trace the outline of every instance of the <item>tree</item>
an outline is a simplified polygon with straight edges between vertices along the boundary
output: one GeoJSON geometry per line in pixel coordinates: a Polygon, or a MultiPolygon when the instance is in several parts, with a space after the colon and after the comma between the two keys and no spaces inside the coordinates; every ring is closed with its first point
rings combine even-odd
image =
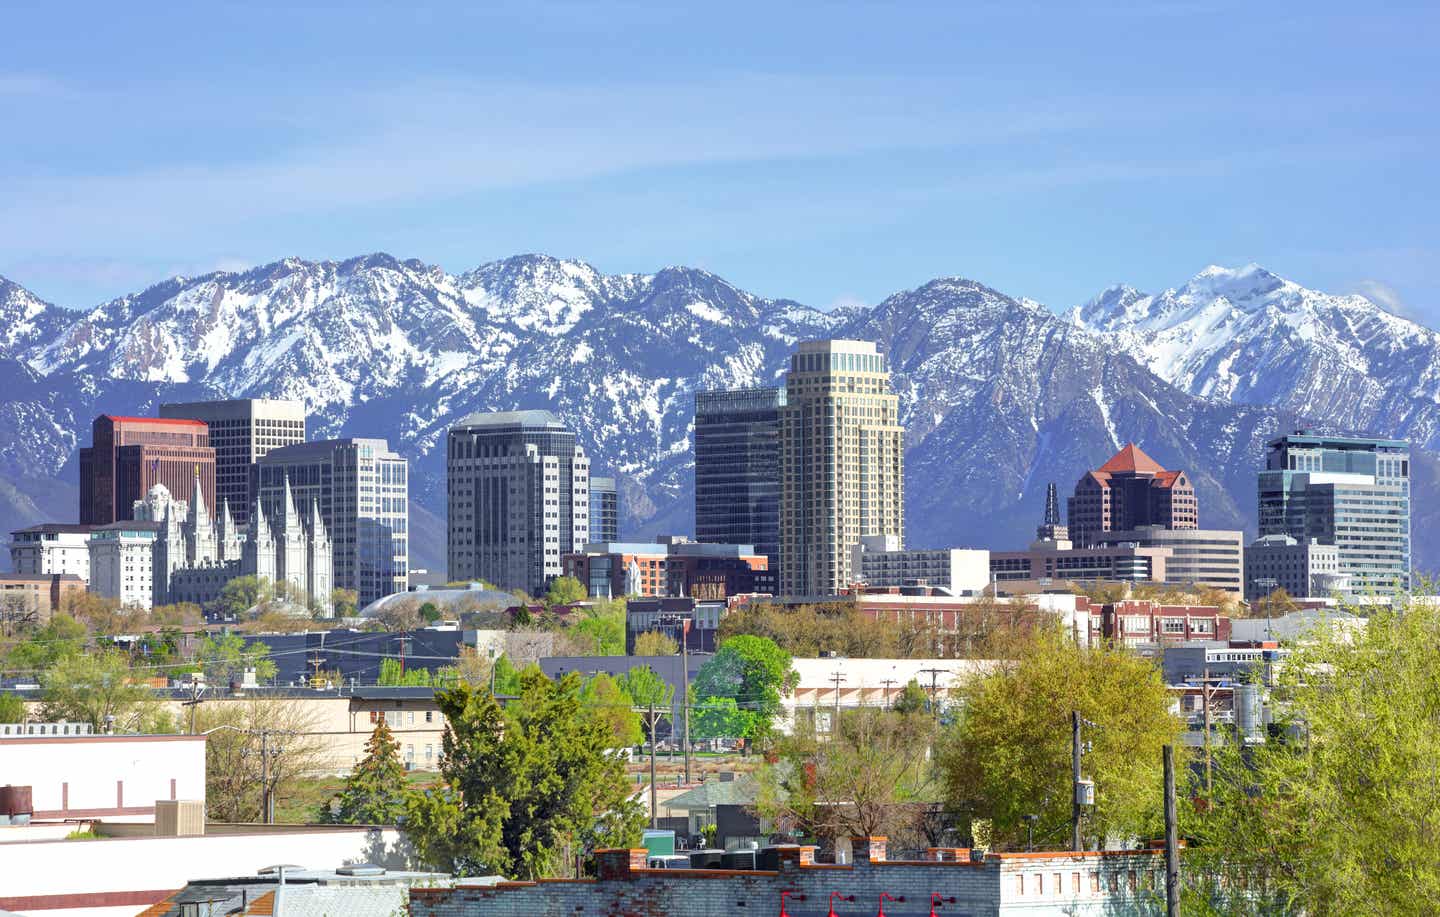
{"type": "Polygon", "coordinates": [[[419,629],[424,621],[420,614],[420,601],[411,597],[401,597],[384,603],[374,615],[374,620],[380,623],[385,630],[391,632],[402,632],[419,629]]]}
{"type": "Polygon", "coordinates": [[[0,693],[0,723],[22,723],[27,717],[27,711],[26,706],[22,698],[14,693],[0,693]]]}
{"type": "Polygon", "coordinates": [[[636,636],[634,644],[634,654],[638,656],[668,656],[680,654],[680,647],[676,640],[663,632],[657,631],[647,631],[636,636]]]}
{"type": "Polygon", "coordinates": [[[569,605],[584,601],[588,596],[586,588],[576,577],[566,575],[557,577],[552,580],[544,600],[546,606],[569,605]]]}
{"type": "Polygon", "coordinates": [[[510,661],[507,655],[501,655],[494,662],[493,682],[496,694],[504,696],[512,696],[518,693],[521,688],[520,673],[510,661]]]}
{"type": "Polygon", "coordinates": [[[1294,611],[1299,607],[1283,587],[1278,587],[1269,594],[1253,603],[1251,609],[1256,617],[1270,618],[1283,616],[1294,611]]]}
{"type": "Polygon", "coordinates": [[[621,655],[625,654],[626,616],[624,600],[610,600],[585,607],[582,612],[582,619],[570,626],[570,631],[578,637],[580,645],[586,655],[621,655]]]}
{"type": "Polygon", "coordinates": [[[522,673],[518,698],[503,709],[488,693],[463,685],[436,694],[447,723],[441,762],[442,786],[437,789],[412,795],[407,806],[407,832],[423,862],[454,875],[500,873],[523,880],[567,873],[574,854],[600,846],[637,846],[644,815],[632,798],[622,759],[609,750],[614,740],[611,728],[582,703],[580,677],[572,672],[554,683],[533,667],[522,673]]]}
{"type": "Polygon", "coordinates": [[[927,711],[930,699],[916,679],[910,679],[903,688],[900,696],[895,699],[891,706],[896,712],[908,714],[927,711]]]}
{"type": "Polygon", "coordinates": [[[419,611],[420,617],[428,624],[434,624],[441,619],[441,613],[438,607],[432,602],[427,601],[420,606],[419,611]]]}
{"type": "Polygon", "coordinates": [[[935,727],[933,718],[920,713],[903,714],[876,708],[863,708],[843,712],[829,738],[818,740],[813,728],[800,728],[779,743],[779,762],[762,769],[757,811],[789,832],[802,831],[806,836],[835,838],[882,835],[895,839],[919,837],[922,814],[939,797],[929,755],[935,727]]]}
{"type": "Polygon", "coordinates": [[[614,736],[613,747],[634,747],[642,742],[641,716],[634,709],[635,701],[611,675],[601,672],[584,681],[582,686],[581,697],[594,716],[607,724],[614,736]]]}
{"type": "Polygon", "coordinates": [[[195,709],[196,732],[206,733],[206,816],[222,822],[258,822],[262,820],[262,772],[267,776],[277,803],[295,795],[300,778],[335,772],[338,762],[331,760],[319,735],[315,716],[294,700],[272,699],[209,701],[195,709]],[[262,747],[268,756],[268,765],[262,767],[262,747]]]}
{"type": "Polygon", "coordinates": [[[244,616],[249,610],[270,599],[274,596],[273,586],[267,578],[249,575],[232,578],[222,589],[217,605],[220,611],[228,617],[238,619],[244,616]]]}
{"type": "Polygon", "coordinates": [[[1273,673],[1273,726],[1261,744],[1218,743],[1213,752],[1213,790],[1207,794],[1203,781],[1192,788],[1193,804],[1181,806],[1182,823],[1191,844],[1183,863],[1187,885],[1195,891],[1186,913],[1223,910],[1330,915],[1365,913],[1416,914],[1433,912],[1440,889],[1440,737],[1440,609],[1427,599],[1373,612],[1363,630],[1354,631],[1332,624],[1313,629],[1273,673]],[[1225,901],[1223,889],[1246,887],[1253,901],[1225,901]]]}
{"type": "Polygon", "coordinates": [[[204,621],[203,612],[199,605],[191,603],[177,603],[153,607],[150,613],[150,622],[153,626],[166,627],[182,627],[196,625],[204,621]]]}
{"type": "Polygon", "coordinates": [[[646,706],[653,703],[657,708],[668,708],[672,705],[675,689],[666,682],[649,666],[634,666],[619,678],[620,687],[631,697],[637,706],[646,706]]]}
{"type": "Polygon", "coordinates": [[[1017,658],[967,682],[957,692],[962,714],[944,735],[937,755],[949,805],[976,818],[990,819],[999,842],[1019,844],[1027,837],[1022,815],[1037,814],[1036,840],[1068,844],[1071,809],[1071,710],[1100,725],[1083,733],[1090,747],[1083,760],[1084,774],[1095,782],[1097,804],[1084,828],[1091,842],[1109,837],[1143,837],[1158,829],[1162,803],[1161,747],[1177,743],[1184,724],[1170,712],[1172,699],[1154,664],[1124,649],[1077,647],[1059,627],[1035,632],[1018,651],[1017,658]]]}
{"type": "Polygon", "coordinates": [[[751,719],[747,712],[740,710],[734,697],[718,697],[712,696],[699,701],[692,710],[692,728],[694,736],[701,739],[730,738],[743,738],[751,726],[751,719]]]}
{"type": "Polygon", "coordinates": [[[201,643],[197,660],[199,668],[211,683],[228,684],[241,681],[246,670],[254,669],[257,682],[268,682],[276,676],[277,665],[269,658],[270,648],[264,642],[254,641],[247,644],[242,636],[236,633],[228,633],[219,637],[207,636],[201,643]]]}
{"type": "Polygon", "coordinates": [[[748,739],[758,739],[770,733],[774,719],[782,710],[782,697],[790,692],[797,677],[791,667],[792,657],[768,638],[745,635],[729,638],[696,674],[695,689],[702,703],[709,698],[732,698],[745,715],[746,723],[742,736],[748,739]]]}
{"type": "Polygon", "coordinates": [[[97,733],[111,729],[116,732],[131,733],[166,731],[171,727],[168,717],[152,689],[136,680],[125,654],[115,650],[62,656],[41,677],[42,690],[40,716],[43,720],[88,723],[97,733]]]}
{"type": "Polygon", "coordinates": [[[377,684],[384,686],[429,686],[433,683],[430,671],[422,667],[405,669],[402,662],[398,658],[388,657],[381,661],[378,675],[377,684]]]}
{"type": "Polygon", "coordinates": [[[347,824],[392,825],[405,813],[406,772],[399,755],[399,748],[385,720],[380,719],[366,744],[365,755],[347,777],[334,805],[327,803],[321,809],[322,821],[347,824]]]}
{"type": "Polygon", "coordinates": [[[358,595],[357,591],[352,589],[334,588],[331,593],[330,600],[336,617],[353,617],[357,613],[358,595]]]}
{"type": "Polygon", "coordinates": [[[55,614],[47,624],[35,632],[31,638],[13,645],[5,656],[5,672],[21,674],[37,677],[61,658],[81,654],[84,650],[88,636],[84,626],[66,614],[55,614]]]}
{"type": "Polygon", "coordinates": [[[74,592],[68,596],[65,605],[67,612],[91,633],[103,635],[115,635],[133,632],[147,622],[148,616],[144,609],[136,606],[122,607],[117,599],[90,592],[74,592]]]}

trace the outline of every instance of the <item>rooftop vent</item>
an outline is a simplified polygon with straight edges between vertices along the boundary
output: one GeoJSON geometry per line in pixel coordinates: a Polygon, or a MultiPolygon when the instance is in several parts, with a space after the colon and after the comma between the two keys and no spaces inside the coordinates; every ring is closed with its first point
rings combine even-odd
{"type": "Polygon", "coordinates": [[[343,866],[336,869],[337,875],[362,877],[380,876],[386,874],[386,868],[377,865],[366,863],[343,866]]]}

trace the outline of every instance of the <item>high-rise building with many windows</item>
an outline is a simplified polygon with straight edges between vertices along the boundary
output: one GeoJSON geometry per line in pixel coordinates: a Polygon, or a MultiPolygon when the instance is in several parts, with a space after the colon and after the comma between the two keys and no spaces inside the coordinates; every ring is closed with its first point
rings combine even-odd
{"type": "Polygon", "coordinates": [[[101,415],[92,424],[92,445],[79,450],[79,523],[98,526],[132,518],[132,508],[157,483],[164,484],[177,499],[190,500],[197,475],[209,505],[216,505],[215,453],[209,442],[208,426],[203,422],[189,419],[165,419],[101,415]]]}
{"type": "Polygon", "coordinates": [[[833,595],[856,580],[860,572],[852,570],[853,548],[863,536],[892,535],[904,539],[904,481],[903,430],[898,421],[898,399],[890,390],[887,363],[872,341],[822,340],[799,343],[786,378],[786,403],[780,408],[781,490],[780,517],[780,592],[791,595],[833,595]]]}
{"type": "Polygon", "coordinates": [[[1195,529],[1198,525],[1198,505],[1193,485],[1184,471],[1166,469],[1131,442],[1098,468],[1082,476],[1068,502],[1068,535],[1075,546],[1088,547],[1100,544],[1105,533],[1151,526],[1174,530],[1195,529]]]}
{"type": "Polygon", "coordinates": [[[272,450],[288,445],[304,442],[306,433],[306,413],[300,401],[253,398],[242,399],[160,404],[160,418],[199,420],[208,425],[210,446],[215,449],[217,502],[210,504],[218,514],[222,503],[228,508],[237,526],[248,527],[252,499],[250,466],[272,450]]]}
{"type": "Polygon", "coordinates": [[[543,409],[469,414],[450,429],[447,446],[447,541],[449,580],[483,580],[506,590],[522,589],[533,595],[543,594],[552,578],[562,574],[562,556],[580,551],[589,537],[589,462],[575,435],[556,415],[543,409]]]}
{"type": "Polygon", "coordinates": [[[1348,588],[1355,593],[1391,594],[1410,588],[1411,564],[1410,450],[1408,442],[1390,439],[1317,435],[1303,431],[1275,438],[1267,444],[1266,464],[1258,478],[1259,536],[1286,535],[1302,543],[1334,544],[1339,550],[1339,574],[1348,578],[1348,588]]]}
{"type": "Polygon", "coordinates": [[[330,543],[334,588],[356,590],[360,609],[383,596],[408,590],[408,462],[392,450],[385,439],[344,438],[295,444],[272,450],[252,467],[252,491],[272,529],[291,512],[292,505],[303,513],[316,506],[330,543]]]}
{"type": "Polygon", "coordinates": [[[619,510],[617,484],[615,477],[590,477],[589,482],[589,530],[588,539],[590,543],[614,542],[618,540],[618,526],[619,510]]]}
{"type": "Polygon", "coordinates": [[[757,553],[767,556],[771,574],[775,575],[779,561],[780,464],[780,409],[785,403],[785,391],[780,388],[769,387],[737,390],[701,391],[695,393],[695,510],[696,542],[752,546],[757,553]]]}

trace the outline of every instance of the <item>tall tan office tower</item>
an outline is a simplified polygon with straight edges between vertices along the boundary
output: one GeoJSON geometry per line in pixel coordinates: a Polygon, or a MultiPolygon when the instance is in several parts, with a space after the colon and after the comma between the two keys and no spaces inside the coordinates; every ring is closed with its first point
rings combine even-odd
{"type": "Polygon", "coordinates": [[[898,398],[889,390],[889,371],[874,342],[842,340],[801,342],[792,357],[786,381],[786,403],[781,410],[781,592],[788,595],[832,595],[853,582],[852,548],[862,536],[891,535],[903,540],[903,430],[898,421],[898,398]]]}

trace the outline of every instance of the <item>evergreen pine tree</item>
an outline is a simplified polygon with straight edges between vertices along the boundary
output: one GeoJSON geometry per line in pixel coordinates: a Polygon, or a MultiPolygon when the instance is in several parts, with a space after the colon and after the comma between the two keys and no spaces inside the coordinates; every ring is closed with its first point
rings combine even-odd
{"type": "Polygon", "coordinates": [[[394,824],[404,811],[406,783],[404,767],[399,756],[399,746],[383,718],[377,725],[366,745],[366,754],[347,777],[336,806],[322,809],[322,816],[328,811],[330,816],[324,820],[338,823],[380,825],[394,824]]]}

